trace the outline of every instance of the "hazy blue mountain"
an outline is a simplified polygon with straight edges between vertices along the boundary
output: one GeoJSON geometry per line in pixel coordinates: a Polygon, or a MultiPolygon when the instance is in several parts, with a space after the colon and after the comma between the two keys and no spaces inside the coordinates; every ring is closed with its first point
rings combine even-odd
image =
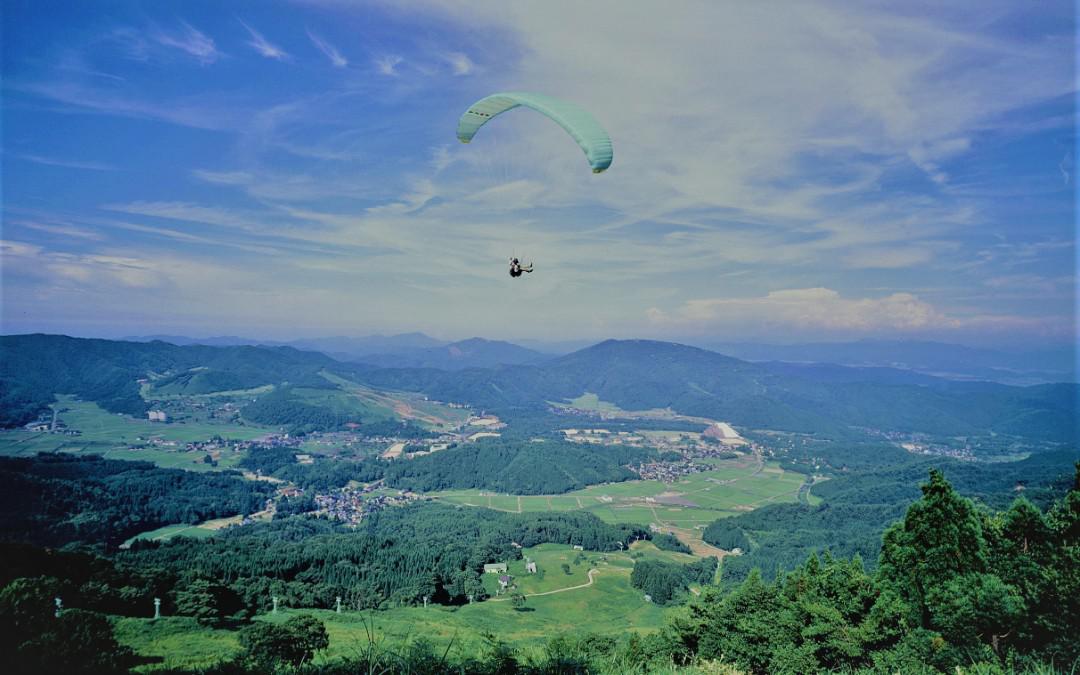
{"type": "Polygon", "coordinates": [[[374,385],[420,391],[442,400],[463,401],[486,407],[542,405],[544,401],[562,401],[590,392],[627,410],[670,408],[680,413],[723,419],[745,427],[836,434],[854,426],[949,435],[984,434],[991,431],[1065,442],[1076,438],[1078,385],[1066,384],[1017,387],[988,382],[957,382],[889,369],[828,367],[797,367],[790,364],[755,364],[694,347],[646,340],[620,341],[610,340],[539,365],[468,369],[453,373],[412,369],[381,369],[361,375],[374,385]]]}
{"type": "Polygon", "coordinates": [[[355,337],[338,336],[334,337],[306,339],[291,341],[286,344],[297,348],[331,354],[340,354],[353,358],[366,355],[379,354],[392,354],[410,352],[415,350],[436,348],[447,343],[418,332],[414,332],[388,336],[374,335],[355,337]]]}
{"type": "Polygon", "coordinates": [[[437,347],[447,343],[418,332],[413,332],[388,336],[374,335],[355,337],[341,336],[301,339],[289,341],[279,341],[231,336],[224,336],[201,338],[193,338],[185,336],[165,335],[138,336],[121,338],[122,341],[142,342],[159,341],[181,346],[197,345],[218,346],[289,346],[300,350],[321,352],[343,360],[348,360],[372,354],[393,354],[437,347]]]}
{"type": "Polygon", "coordinates": [[[445,345],[421,349],[403,350],[396,353],[385,353],[362,356],[355,360],[367,364],[388,368],[431,368],[443,370],[460,370],[468,368],[487,368],[496,366],[537,363],[551,358],[550,354],[545,354],[504,341],[495,341],[478,338],[473,338],[445,345]]]}
{"type": "Polygon", "coordinates": [[[546,354],[563,355],[584,349],[597,343],[597,340],[576,340],[554,341],[531,339],[515,339],[515,344],[546,354]]]}
{"type": "Polygon", "coordinates": [[[120,341],[137,342],[147,342],[160,341],[179,346],[203,345],[208,346],[253,346],[258,345],[279,346],[287,343],[232,336],[218,336],[202,338],[196,338],[174,335],[150,335],[148,336],[131,336],[120,338],[120,341]]]}
{"type": "Polygon", "coordinates": [[[995,350],[934,342],[865,340],[856,342],[777,345],[757,343],[707,343],[702,345],[708,349],[750,361],[816,362],[845,365],[886,367],[910,370],[953,379],[982,379],[1012,384],[1032,384],[1050,382],[1076,382],[1076,348],[1066,348],[1020,351],[995,350]]]}

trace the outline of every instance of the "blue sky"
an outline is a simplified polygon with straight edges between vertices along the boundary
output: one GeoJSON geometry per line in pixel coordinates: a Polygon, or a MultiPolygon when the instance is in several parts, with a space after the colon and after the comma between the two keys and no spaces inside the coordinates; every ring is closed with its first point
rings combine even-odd
{"type": "Polygon", "coordinates": [[[1073,3],[904,3],[901,14],[889,3],[732,3],[542,2],[21,2],[4,2],[2,129],[2,329],[104,336],[157,333],[285,338],[422,330],[436,336],[557,339],[639,337],[785,342],[886,337],[1001,345],[1068,343],[1076,338],[1076,24],[1073,3]],[[595,176],[568,135],[539,115],[518,109],[487,125],[467,147],[454,140],[455,121],[472,101],[498,90],[532,90],[571,99],[593,112],[613,137],[616,158],[609,172],[595,176]],[[511,253],[536,262],[536,274],[512,281],[504,266],[511,253]]]}

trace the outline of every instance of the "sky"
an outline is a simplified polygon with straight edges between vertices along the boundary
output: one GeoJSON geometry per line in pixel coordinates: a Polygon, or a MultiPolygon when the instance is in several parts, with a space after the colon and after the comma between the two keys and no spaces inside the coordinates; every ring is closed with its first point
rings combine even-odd
{"type": "Polygon", "coordinates": [[[277,339],[422,331],[440,338],[563,339],[640,338],[776,342],[864,339],[930,339],[991,347],[1075,344],[1077,334],[1076,103],[1076,17],[1073,2],[734,2],[544,1],[51,2],[10,0],[3,3],[2,143],[1,330],[109,337],[144,334],[229,335],[277,339]],[[614,140],[614,163],[596,176],[570,136],[541,114],[519,108],[491,121],[468,146],[455,140],[456,119],[477,99],[498,91],[536,91],[572,101],[593,113],[614,140]],[[534,262],[536,271],[517,280],[506,274],[510,255],[534,262]]]}

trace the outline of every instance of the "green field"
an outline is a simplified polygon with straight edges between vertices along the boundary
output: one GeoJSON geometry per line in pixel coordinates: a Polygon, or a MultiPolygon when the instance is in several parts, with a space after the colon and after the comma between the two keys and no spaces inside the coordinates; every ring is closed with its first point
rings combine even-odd
{"type": "MultiPolygon", "coordinates": [[[[316,659],[320,662],[354,655],[367,644],[367,628],[373,626],[377,637],[393,644],[415,638],[427,638],[442,648],[452,643],[451,649],[468,653],[482,646],[485,632],[516,646],[539,648],[553,634],[580,634],[584,625],[592,632],[612,635],[655,632],[665,623],[666,610],[645,601],[641,593],[628,584],[633,561],[628,553],[583,552],[587,560],[576,566],[572,560],[580,553],[567,546],[543,545],[522,551],[538,562],[538,569],[545,570],[544,578],[524,574],[524,561],[514,561],[510,568],[523,593],[559,591],[527,598],[525,611],[517,611],[508,600],[495,598],[462,607],[407,607],[371,612],[315,610],[284,610],[275,615],[262,615],[257,620],[281,622],[298,613],[311,613],[326,624],[330,637],[330,648],[316,659]],[[570,588],[587,583],[589,566],[595,566],[593,584],[580,588],[570,588]],[[572,574],[567,576],[558,568],[563,561],[570,565],[572,574]]],[[[235,632],[202,628],[192,618],[168,617],[156,622],[146,619],[122,618],[117,621],[117,638],[144,657],[158,657],[163,660],[142,669],[206,667],[233,655],[240,649],[235,632]]],[[[638,549],[642,555],[663,557],[669,554],[646,547],[638,549]]],[[[487,574],[484,583],[497,585],[496,574],[487,574]]]]}
{"type": "Polygon", "coordinates": [[[737,514],[771,503],[794,502],[804,478],[801,474],[785,471],[774,463],[760,465],[746,457],[737,459],[716,461],[716,469],[687,476],[669,484],[653,480],[640,480],[594,486],[560,495],[518,496],[497,494],[478,490],[436,492],[430,495],[449,502],[516,512],[586,510],[611,523],[655,524],[667,530],[681,530],[685,538],[700,540],[700,530],[716,519],[737,514]]]}
{"type": "MultiPolygon", "coordinates": [[[[205,441],[215,436],[231,440],[251,440],[267,434],[269,430],[261,427],[197,422],[161,423],[107,412],[94,403],[80,401],[68,396],[60,396],[52,408],[59,411],[58,418],[71,430],[78,430],[81,435],[15,430],[0,431],[0,456],[30,456],[40,452],[81,452],[99,454],[111,459],[139,460],[150,461],[162,467],[196,470],[216,470],[210,465],[202,462],[205,452],[185,452],[182,448],[186,442],[205,441]],[[163,443],[176,443],[174,447],[150,444],[150,439],[156,439],[163,443]]],[[[235,467],[245,453],[222,450],[217,469],[235,467]]]]}

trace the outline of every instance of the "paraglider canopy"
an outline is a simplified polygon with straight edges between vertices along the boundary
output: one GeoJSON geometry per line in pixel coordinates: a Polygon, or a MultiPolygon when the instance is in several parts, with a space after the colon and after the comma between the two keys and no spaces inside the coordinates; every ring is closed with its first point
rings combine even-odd
{"type": "Polygon", "coordinates": [[[574,139],[584,152],[594,173],[601,173],[611,165],[613,157],[612,141],[605,130],[590,113],[576,105],[554,97],[528,92],[508,92],[490,95],[472,104],[460,118],[457,128],[457,138],[464,143],[468,143],[482,126],[499,114],[520,106],[532,109],[548,117],[558,124],[574,139]]]}

